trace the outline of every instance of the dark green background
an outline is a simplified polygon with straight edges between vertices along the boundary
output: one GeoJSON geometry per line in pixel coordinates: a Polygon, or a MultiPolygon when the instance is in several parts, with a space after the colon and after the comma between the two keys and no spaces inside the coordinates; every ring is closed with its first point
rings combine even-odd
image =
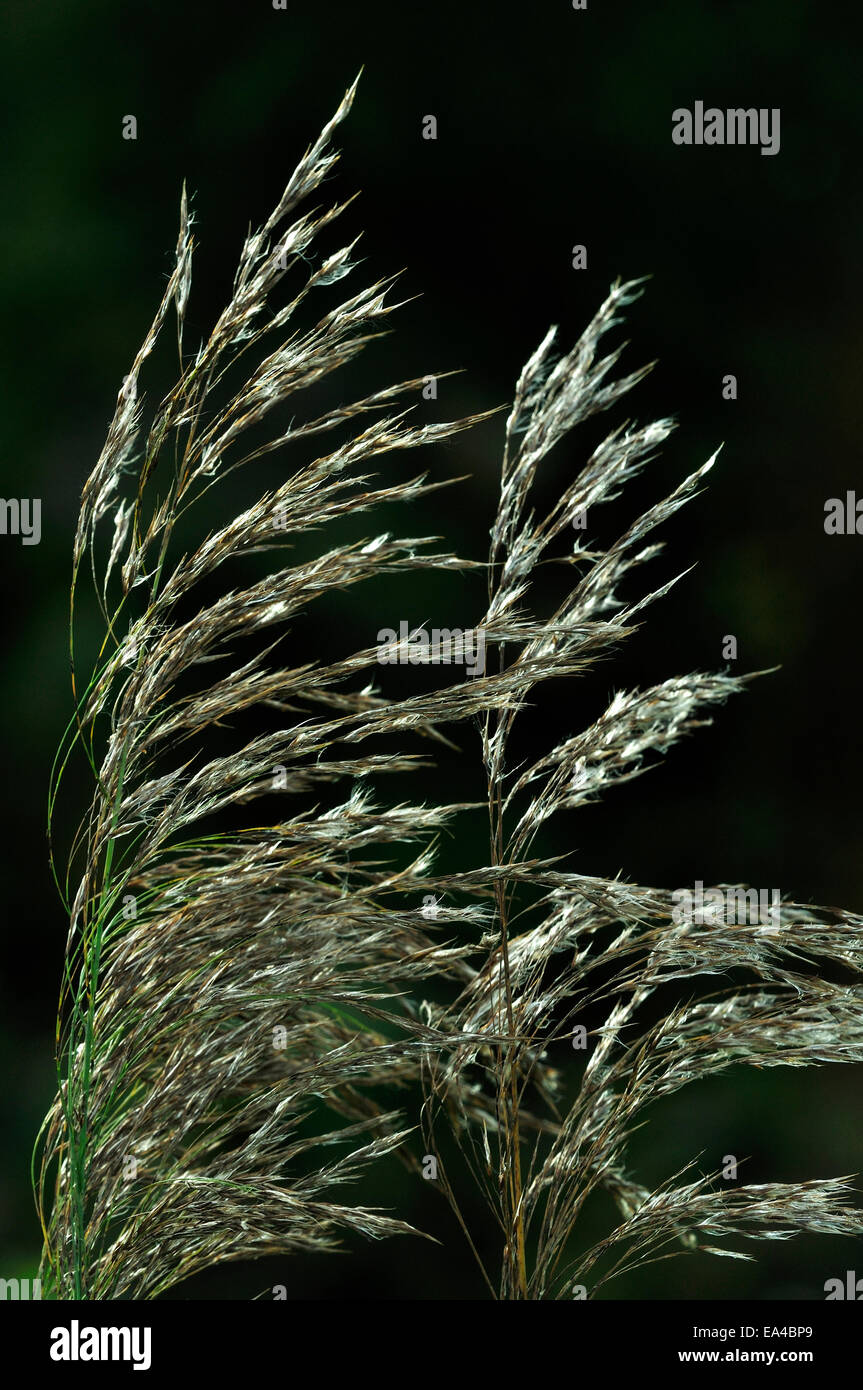
{"type": "MultiPolygon", "coordinates": [[[[245,230],[267,216],[294,164],[365,64],[333,195],[363,191],[330,246],[363,231],[361,276],[406,268],[397,298],[423,294],[396,314],[394,336],[370,348],[346,394],[408,375],[460,368],[428,415],[443,419],[506,402],[522,362],[554,321],[567,347],[617,276],[652,275],[645,296],[629,310],[627,369],[658,357],[659,367],[616,416],[677,413],[681,426],[648,476],[598,519],[597,539],[607,540],[725,441],[708,490],[662,531],[669,548],[640,582],[658,582],[697,564],[620,657],[577,692],[552,692],[550,720],[565,728],[597,711],[613,689],[696,669],[722,669],[722,636],[738,636],[738,671],[778,666],[651,774],[556,827],[545,847],[574,849],[574,868],[669,887],[720,880],[780,888],[784,895],[858,910],[863,905],[859,607],[863,577],[863,538],[824,536],[824,500],[863,486],[861,463],[861,49],[842,28],[842,11],[805,0],[655,4],[571,3],[291,6],[281,13],[264,0],[225,5],[5,2],[0,23],[2,126],[0,494],[42,498],[42,544],[0,536],[3,605],[3,974],[0,1016],[3,1145],[0,1172],[0,1276],[32,1272],[39,1245],[28,1190],[29,1147],[52,1092],[53,1019],[65,925],[47,868],[44,826],[48,768],[70,710],[65,631],[72,536],[81,486],[101,448],[117,394],[170,272],[182,178],[194,195],[198,249],[186,346],[207,330],[225,299],[245,230]],[[707,105],[781,107],[781,153],[770,159],[752,148],[678,148],[671,143],[671,110],[703,100],[707,105]],[[721,400],[721,377],[737,374],[739,400],[721,400]],[[571,269],[572,244],[587,245],[588,270],[571,269]],[[437,142],[421,140],[422,116],[439,118],[437,142]],[[138,116],[137,142],[120,138],[124,114],[138,116]]],[[[666,1102],[638,1143],[641,1172],[656,1180],[700,1150],[711,1168],[727,1153],[752,1156],[745,1179],[787,1181],[863,1171],[859,1068],[734,1073],[666,1102]]],[[[395,1207],[438,1235],[441,1247],[401,1240],[341,1257],[226,1268],[187,1286],[186,1295],[243,1299],[283,1282],[292,1297],[480,1298],[483,1292],[453,1221],[426,1185],[392,1164],[365,1183],[363,1198],[395,1207]]],[[[762,1246],[758,1265],[700,1257],[669,1262],[612,1286],[617,1297],[823,1298],[823,1281],[863,1264],[851,1242],[809,1238],[762,1246]]],[[[498,419],[420,459],[440,476],[471,475],[402,524],[412,534],[444,534],[453,549],[483,559],[493,511],[503,423],[498,419]]],[[[433,619],[407,586],[393,599],[353,592],[326,613],[335,654],[401,618],[433,619]]],[[[552,498],[597,436],[589,433],[556,451],[543,484],[552,498]]],[[[452,759],[437,783],[393,795],[476,794],[465,760],[452,759]]],[[[485,854],[481,824],[464,853],[485,854]]],[[[462,746],[474,758],[477,739],[465,729],[462,746]]]]}

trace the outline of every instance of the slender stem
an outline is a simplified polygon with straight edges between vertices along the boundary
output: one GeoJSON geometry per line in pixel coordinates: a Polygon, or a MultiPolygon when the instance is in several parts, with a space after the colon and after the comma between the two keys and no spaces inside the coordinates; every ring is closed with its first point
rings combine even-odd
{"type": "MultiPolygon", "coordinates": [[[[515,1267],[514,1284],[517,1298],[528,1299],[523,1211],[518,1090],[516,1076],[516,1050],[508,935],[508,905],[505,879],[501,876],[496,882],[495,889],[501,938],[501,954],[504,978],[507,1028],[509,1040],[505,1048],[498,1049],[500,1071],[499,1084],[499,1105],[504,1123],[506,1146],[509,1239],[507,1259],[511,1264],[513,1243],[515,1247],[515,1267]]],[[[499,778],[492,780],[492,768],[489,764],[487,768],[492,863],[496,868],[505,864],[502,798],[499,778]]],[[[503,670],[503,650],[499,648],[499,665],[503,670]]],[[[498,728],[503,717],[500,713],[497,717],[498,728]]]]}

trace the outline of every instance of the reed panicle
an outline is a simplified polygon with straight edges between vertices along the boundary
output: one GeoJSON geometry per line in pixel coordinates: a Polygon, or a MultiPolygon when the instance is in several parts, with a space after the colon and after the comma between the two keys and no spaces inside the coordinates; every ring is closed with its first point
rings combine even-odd
{"type": "MultiPolygon", "coordinates": [[[[71,753],[81,746],[95,786],[59,885],[69,922],[57,1031],[58,1092],[41,1132],[34,1184],[45,1239],[41,1275],[46,1297],[151,1299],[198,1271],[225,1260],[335,1247],[346,1231],[376,1238],[413,1230],[398,1215],[362,1207],[339,1190],[391,1153],[417,1167],[408,1139],[418,1123],[433,1154],[443,1125],[453,1133],[499,1227],[499,1267],[479,1266],[494,1298],[560,1298],[676,1249],[743,1256],[716,1243],[726,1237],[780,1238],[800,1230],[859,1233],[863,1221],[845,1178],[729,1189],[684,1170],[651,1192],[628,1172],[627,1142],[653,1101],[735,1064],[796,1066],[863,1060],[860,917],[783,902],[781,929],[718,920],[680,922],[671,891],[582,875],[533,850],[548,820],[639,774],[751,678],[698,672],[616,695],[598,720],[521,766],[511,760],[512,731],[541,682],[582,674],[632,632],[669,582],[630,602],[616,597],[624,577],[660,550],[650,533],[697,493],[712,458],[601,552],[572,545],[573,587],[551,616],[529,608],[535,577],[578,513],[617,497],[671,431],[671,420],[612,429],[544,517],[532,510],[533,487],[546,454],[578,424],[616,404],[650,369],[613,377],[620,351],[598,352],[641,282],[617,283],[571,352],[555,355],[552,329],[523,368],[506,423],[500,494],[487,567],[435,548],[435,538],[376,534],[279,567],[239,589],[212,585],[227,561],[288,549],[292,538],[393,503],[414,504],[440,485],[423,474],[377,483],[378,457],[446,440],[495,412],[435,425],[408,422],[419,377],[260,436],[272,410],[352,360],[384,328],[392,280],[375,282],[314,320],[314,291],[350,274],[355,242],[322,256],[319,238],[348,205],[297,213],[335,166],[332,135],[351,107],[356,83],[297,167],[267,223],[244,241],[230,302],[194,355],[183,348],[195,238],[184,188],[174,269],[153,323],[125,381],[103,451],[84,487],[74,547],[70,626],[75,709],[51,779],[50,819],[71,753]],[[487,569],[489,582],[482,632],[496,669],[400,700],[378,694],[379,650],[373,645],[333,662],[279,663],[279,639],[315,599],[386,574],[487,569]],[[489,863],[451,875],[436,868],[435,838],[478,807],[374,800],[367,778],[418,772],[429,753],[392,752],[393,735],[434,745],[460,722],[479,722],[488,794],[489,863]],[[336,432],[340,441],[179,554],[180,520],[228,476],[286,445],[336,432]],[[147,419],[138,377],[173,315],[181,369],[175,385],[147,419]],[[76,595],[89,566],[105,629],[102,651],[86,683],[78,676],[76,595]],[[548,1052],[599,1013],[574,1100],[548,1052]],[[573,1236],[586,1199],[604,1187],[618,1210],[606,1239],[586,1251],[573,1236]],[[277,770],[280,791],[305,798],[296,814],[267,826],[244,824],[241,809],[272,792],[277,770]],[[214,753],[206,740],[252,709],[273,726],[214,753]],[[646,1005],[669,982],[685,984],[688,997],[657,1020],[646,1005]],[[431,891],[458,903],[421,915],[416,902],[431,891]],[[421,1080],[426,1089],[421,1115],[405,1114],[404,1099],[421,1080]],[[734,964],[747,982],[703,992],[734,964]],[[351,784],[326,808],[308,798],[334,784],[351,784]],[[225,396],[225,381],[248,352],[245,380],[225,396]],[[274,295],[301,278],[280,308],[274,295]]],[[[455,1175],[442,1165],[438,1180],[476,1254],[455,1175]]]]}

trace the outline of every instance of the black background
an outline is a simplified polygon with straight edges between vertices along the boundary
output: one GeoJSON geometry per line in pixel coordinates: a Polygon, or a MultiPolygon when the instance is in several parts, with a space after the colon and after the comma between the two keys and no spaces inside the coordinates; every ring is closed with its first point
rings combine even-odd
{"type": "MultiPolygon", "coordinates": [[[[798,0],[704,3],[477,5],[271,6],[270,0],[224,5],[6,2],[2,17],[1,496],[42,498],[41,545],[1,536],[2,620],[4,939],[0,1034],[3,1083],[0,1274],[32,1274],[40,1243],[28,1193],[29,1148],[52,1092],[51,1044],[65,924],[48,869],[44,828],[49,764],[70,711],[66,627],[71,547],[80,488],[101,448],[115,399],[170,273],[182,179],[193,196],[197,241],[187,345],[206,333],[225,300],[245,231],[266,219],[295,163],[364,64],[354,110],[337,138],[344,155],[329,191],[338,198],[362,190],[328,245],[333,249],[362,231],[360,278],[405,269],[394,299],[420,295],[393,315],[393,330],[332,388],[353,395],[409,375],[463,368],[423,410],[438,420],[506,403],[521,365],[553,321],[568,348],[617,277],[652,276],[627,316],[625,370],[658,358],[656,370],[609,419],[557,449],[541,485],[551,499],[610,423],[675,413],[680,427],[646,476],[600,516],[590,538],[608,540],[725,442],[707,490],[662,530],[667,548],[633,590],[697,566],[656,609],[619,657],[576,691],[551,691],[545,721],[566,728],[599,711],[613,690],[696,669],[721,670],[723,636],[738,637],[737,671],[782,667],[754,684],[657,770],[555,826],[544,845],[574,851],[574,868],[660,886],[746,881],[802,900],[861,909],[860,694],[863,683],[857,617],[863,577],[863,538],[824,535],[824,501],[863,486],[860,464],[861,236],[859,46],[843,28],[841,11],[798,0]],[[781,151],[672,145],[671,111],[695,104],[781,108],[781,151]],[[737,375],[739,399],[722,401],[724,374],[737,375]],[[588,269],[572,270],[572,245],[587,246],[588,269]],[[121,139],[125,114],[137,115],[138,140],[121,139]],[[438,117],[438,140],[422,140],[424,115],[438,117]]],[[[659,1179],[697,1151],[714,1168],[727,1152],[752,1158],[740,1175],[750,1182],[824,1177],[863,1170],[859,1068],[732,1073],[665,1102],[637,1146],[643,1175],[659,1179]]],[[[182,1290],[186,1296],[245,1298],[285,1283],[291,1297],[434,1298],[483,1296],[454,1222],[425,1186],[394,1166],[369,1177],[361,1197],[395,1207],[439,1236],[441,1247],[404,1240],[334,1258],[221,1269],[182,1290]]],[[[824,1281],[863,1261],[850,1242],[808,1238],[762,1246],[758,1265],[700,1257],[669,1262],[612,1286],[619,1297],[822,1298],[824,1281]]],[[[482,560],[494,509],[503,425],[501,416],[415,461],[438,476],[470,475],[400,523],[407,533],[444,535],[450,548],[482,560]]],[[[343,654],[401,618],[434,620],[425,595],[406,586],[398,595],[344,595],[295,638],[343,654]]],[[[421,795],[479,795],[476,737],[469,730],[421,795]]],[[[62,815],[71,827],[87,784],[80,775],[62,815]]],[[[481,822],[460,852],[484,856],[481,822]]],[[[452,588],[427,598],[445,617],[452,588]]],[[[471,609],[480,613],[482,580],[472,580],[471,609]]]]}

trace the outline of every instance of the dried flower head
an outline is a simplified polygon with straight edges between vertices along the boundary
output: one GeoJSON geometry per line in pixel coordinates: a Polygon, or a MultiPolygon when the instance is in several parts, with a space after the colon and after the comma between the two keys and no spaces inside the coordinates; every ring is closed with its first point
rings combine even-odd
{"type": "MultiPolygon", "coordinates": [[[[652,1192],[628,1172],[627,1143],[652,1101],[734,1064],[798,1066],[863,1058],[860,1012],[861,920],[850,914],[783,903],[781,931],[676,920],[671,891],[588,877],[532,852],[548,820],[639,774],[750,678],[698,673],[615,695],[604,714],[521,767],[509,761],[512,729],[542,681],[581,674],[629,634],[668,583],[631,602],[616,596],[624,577],[660,550],[649,534],[695,494],[712,458],[601,552],[572,546],[573,587],[550,617],[529,607],[537,570],[578,512],[617,497],[671,431],[671,421],[612,429],[544,517],[531,508],[532,489],[545,456],[575,425],[615,405],[648,369],[614,379],[619,351],[597,353],[639,283],[616,284],[572,351],[554,356],[552,329],[521,372],[506,426],[499,504],[491,535],[483,640],[497,657],[473,678],[398,699],[379,693],[375,645],[330,662],[283,663],[276,653],[288,624],[319,597],[383,575],[484,568],[435,547],[435,538],[375,534],[290,562],[291,539],[391,503],[413,504],[441,484],[421,475],[377,481],[380,457],[444,440],[487,416],[431,425],[408,422],[418,377],[275,431],[268,417],[297,392],[347,364],[382,330],[391,280],[374,283],[316,318],[315,291],[350,274],[354,241],[323,255],[319,239],[348,205],[297,213],[335,166],[331,135],[350,110],[356,83],[292,175],[273,214],[243,245],[230,302],[194,355],[183,348],[195,240],[184,188],[174,273],[119,396],[105,446],[84,488],[74,549],[71,624],[75,713],[58,756],[49,805],[78,743],[89,758],[95,785],[61,889],[70,925],[58,1021],[58,1094],[45,1122],[37,1196],[44,1232],[43,1289],[54,1298],[151,1298],[207,1265],[274,1252],[333,1248],[345,1230],[375,1238],[412,1229],[395,1215],[357,1205],[341,1191],[366,1166],[393,1152],[418,1165],[406,1139],[418,1120],[433,1153],[446,1122],[500,1225],[499,1268],[480,1268],[495,1298],[567,1297],[575,1280],[599,1289],[614,1273],[674,1248],[727,1254],[725,1236],[783,1237],[796,1231],[860,1232],[845,1180],[727,1189],[677,1173],[652,1192]],[[488,795],[490,863],[459,874],[436,871],[435,837],[475,807],[373,800],[367,778],[417,772],[452,723],[479,721],[488,795]],[[332,434],[337,441],[186,551],[178,548],[177,525],[230,474],[293,442],[332,434]],[[77,674],[77,581],[89,564],[106,629],[101,654],[85,684],[77,674]],[[138,378],[172,312],[176,322],[180,377],[149,418],[138,378]],[[567,1102],[548,1051],[585,1019],[591,1020],[578,1094],[567,1102]],[[602,1186],[619,1213],[605,1240],[585,1251],[572,1239],[585,1199],[602,1186]],[[264,576],[238,589],[213,579],[229,560],[271,552],[279,558],[264,576]],[[276,824],[248,823],[243,810],[273,792],[301,798],[276,824]],[[669,982],[685,982],[688,996],[657,1020],[647,1002],[669,982]],[[252,709],[270,722],[249,738],[230,731],[252,709]],[[404,1114],[406,1087],[425,1081],[422,1115],[404,1114]],[[733,963],[747,982],[703,993],[733,963]],[[392,752],[393,737],[424,740],[423,752],[392,752]],[[245,380],[226,390],[246,353],[245,380]],[[313,799],[341,783],[328,805],[313,799]]],[[[471,1243],[454,1176],[443,1170],[439,1182],[471,1243]]]]}

